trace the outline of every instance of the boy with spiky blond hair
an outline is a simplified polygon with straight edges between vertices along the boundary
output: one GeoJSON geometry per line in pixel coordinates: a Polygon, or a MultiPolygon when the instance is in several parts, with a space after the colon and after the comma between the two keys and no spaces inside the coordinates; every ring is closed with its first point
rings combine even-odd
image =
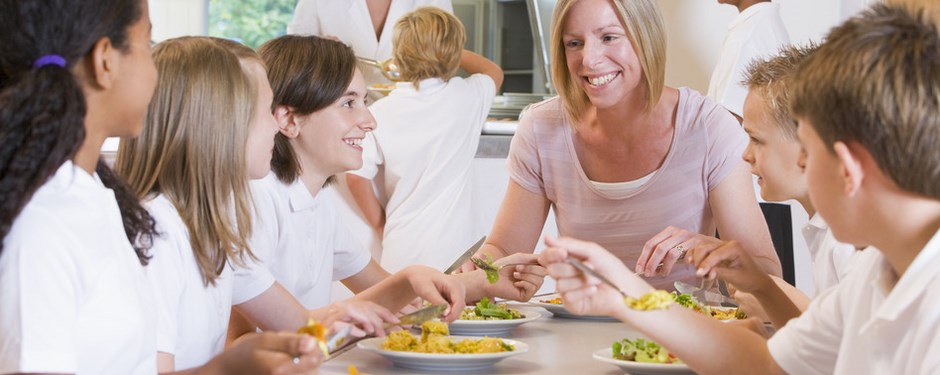
{"type": "MultiPolygon", "coordinates": [[[[814,289],[818,294],[837,284],[844,275],[856,250],[853,246],[835,240],[825,221],[816,211],[809,197],[801,148],[796,136],[797,122],[790,112],[790,88],[795,78],[795,73],[800,64],[811,56],[817,47],[812,45],[806,47],[784,46],[776,56],[752,62],[745,75],[744,83],[750,89],[744,104],[744,128],[749,137],[749,144],[743,155],[744,160],[749,163],[760,187],[761,198],[768,201],[781,201],[793,199],[800,203],[811,217],[810,221],[803,229],[803,237],[807,243],[813,266],[814,289]]],[[[805,310],[808,299],[802,293],[777,279],[777,285],[789,293],[795,306],[775,306],[773,301],[759,301],[777,327],[781,327],[799,311],[805,310]]],[[[724,278],[741,290],[751,289],[732,276],[724,278]]],[[[725,256],[735,256],[730,249],[725,252],[725,256]]]]}

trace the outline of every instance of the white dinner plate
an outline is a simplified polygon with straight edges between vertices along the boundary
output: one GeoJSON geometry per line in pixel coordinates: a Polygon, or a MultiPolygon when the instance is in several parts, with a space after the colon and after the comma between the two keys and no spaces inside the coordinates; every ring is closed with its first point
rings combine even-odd
{"type": "Polygon", "coordinates": [[[542,307],[552,313],[555,317],[571,319],[577,319],[601,321],[620,321],[616,319],[608,316],[580,315],[574,314],[565,309],[563,304],[553,304],[540,301],[545,300],[550,300],[561,296],[558,294],[553,294],[547,296],[536,298],[529,301],[531,304],[542,307]]]}
{"type": "MultiPolygon", "coordinates": [[[[519,311],[524,317],[519,319],[499,320],[466,320],[458,319],[448,324],[451,335],[481,336],[502,337],[508,336],[513,329],[522,324],[539,319],[542,315],[536,311],[511,307],[519,311]]],[[[473,307],[467,307],[467,309],[473,309],[473,307]]]]}
{"type": "Polygon", "coordinates": [[[648,363],[622,360],[613,358],[612,349],[610,346],[593,352],[593,358],[597,360],[615,365],[632,375],[657,374],[695,374],[686,364],[670,364],[648,363]]]}
{"type": "MultiPolygon", "coordinates": [[[[405,352],[386,350],[381,347],[385,337],[365,339],[356,344],[359,348],[379,354],[391,361],[396,366],[408,369],[438,373],[444,373],[462,371],[482,371],[490,368],[500,360],[527,352],[529,348],[527,344],[519,341],[508,339],[501,339],[505,342],[514,346],[515,350],[511,352],[476,354],[438,354],[405,352]]],[[[482,337],[458,336],[450,336],[453,340],[474,339],[482,339],[482,337]]]]}

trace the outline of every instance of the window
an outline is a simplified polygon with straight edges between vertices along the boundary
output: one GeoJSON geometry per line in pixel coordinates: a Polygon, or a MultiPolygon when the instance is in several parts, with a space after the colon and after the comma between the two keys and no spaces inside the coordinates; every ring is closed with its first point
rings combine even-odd
{"type": "Polygon", "coordinates": [[[208,34],[212,36],[233,39],[241,42],[255,49],[259,47],[266,41],[286,33],[286,28],[291,19],[297,0],[208,0],[208,34]]]}

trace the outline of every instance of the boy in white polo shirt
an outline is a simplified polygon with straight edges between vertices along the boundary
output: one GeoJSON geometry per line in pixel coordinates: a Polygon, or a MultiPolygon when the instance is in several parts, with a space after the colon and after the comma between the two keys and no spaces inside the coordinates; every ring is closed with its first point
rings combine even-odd
{"type": "Polygon", "coordinates": [[[780,15],[780,6],[768,0],[718,0],[719,3],[735,6],[740,14],[728,25],[728,33],[723,43],[717,64],[713,71],[706,96],[724,107],[741,121],[743,114],[744,102],[749,89],[742,82],[748,65],[754,59],[773,55],[780,47],[789,43],[789,36],[780,15]]]}
{"type": "MultiPolygon", "coordinates": [[[[761,197],[768,201],[796,200],[811,216],[809,223],[803,227],[803,232],[811,257],[814,290],[820,293],[837,284],[846,274],[852,259],[857,252],[854,246],[837,241],[825,221],[817,212],[809,196],[802,150],[796,134],[798,121],[790,115],[790,100],[789,89],[795,77],[796,68],[815,52],[816,46],[802,47],[786,46],[775,56],[765,59],[754,60],[747,70],[744,83],[750,88],[744,106],[744,129],[749,137],[749,143],[742,156],[749,164],[759,186],[761,197]]],[[[766,295],[749,284],[750,279],[729,273],[722,278],[740,292],[747,291],[758,298],[759,306],[747,303],[750,299],[738,293],[734,296],[749,315],[769,318],[778,329],[805,309],[809,299],[799,290],[779,279],[775,279],[778,286],[791,296],[790,300],[775,301],[759,298],[766,295]]],[[[710,239],[701,242],[710,249],[699,248],[704,253],[722,244],[722,251],[709,255],[712,261],[732,260],[747,251],[738,243],[720,242],[710,239]]]]}
{"type": "Polygon", "coordinates": [[[482,126],[502,82],[503,74],[499,66],[483,57],[462,49],[466,38],[460,20],[440,8],[422,7],[400,18],[394,28],[393,56],[400,69],[402,80],[390,94],[370,107],[378,125],[363,145],[363,168],[346,176],[351,191],[370,224],[383,234],[382,266],[391,273],[413,264],[421,264],[443,270],[481,236],[483,228],[477,228],[480,215],[472,201],[471,167],[479,141],[482,126]],[[368,181],[378,176],[388,200],[383,212],[368,181]],[[459,67],[472,74],[467,78],[454,77],[459,67]]]}
{"type": "MultiPolygon", "coordinates": [[[[563,260],[570,256],[584,259],[620,286],[628,295],[641,296],[652,288],[597,245],[570,239],[550,240],[540,259],[549,269],[565,299],[567,309],[579,313],[611,315],[625,321],[674,353],[694,370],[701,373],[883,374],[940,374],[940,289],[931,287],[940,284],[940,180],[940,103],[937,99],[940,86],[940,34],[936,25],[922,12],[879,4],[833,29],[822,46],[798,68],[792,87],[792,114],[799,120],[798,137],[805,153],[806,173],[812,204],[827,221],[838,241],[873,247],[857,255],[847,276],[836,286],[818,295],[804,314],[788,323],[769,340],[745,328],[725,325],[677,305],[658,311],[629,311],[618,292],[586,277],[563,260]]],[[[715,265],[697,249],[688,252],[702,275],[716,271],[719,276],[735,273],[753,274],[756,283],[773,283],[745,256],[715,265]]]]}

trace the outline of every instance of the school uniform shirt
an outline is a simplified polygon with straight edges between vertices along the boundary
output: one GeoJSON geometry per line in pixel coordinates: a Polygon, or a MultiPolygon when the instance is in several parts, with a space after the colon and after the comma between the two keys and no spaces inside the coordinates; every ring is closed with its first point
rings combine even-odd
{"type": "Polygon", "coordinates": [[[940,272],[940,231],[938,231],[915,258],[900,279],[890,267],[882,253],[876,249],[868,249],[858,254],[845,278],[836,286],[816,297],[805,312],[780,329],[768,342],[768,349],[775,360],[787,373],[795,374],[940,374],[940,306],[940,272]]]}
{"type": "Polygon", "coordinates": [[[815,292],[819,293],[839,283],[850,267],[851,261],[858,252],[853,245],[841,243],[836,240],[824,219],[817,212],[802,229],[813,263],[813,280],[815,292]]]}
{"type": "MultiPolygon", "coordinates": [[[[154,239],[151,253],[152,258],[147,268],[147,276],[155,292],[155,305],[159,324],[157,351],[175,355],[175,370],[183,370],[203,365],[223,351],[234,294],[241,301],[250,300],[268,288],[241,288],[236,284],[231,263],[225,267],[213,285],[205,285],[191,245],[189,231],[174,205],[162,194],[146,202],[147,209],[155,219],[160,236],[154,239]]],[[[275,281],[269,274],[253,273],[262,279],[239,278],[244,283],[252,283],[270,286],[275,281]]]]}
{"type": "MultiPolygon", "coordinates": [[[[333,36],[352,47],[357,56],[381,61],[392,57],[392,40],[394,24],[401,16],[421,6],[434,6],[452,13],[451,0],[392,0],[383,27],[380,39],[376,38],[370,14],[365,0],[298,0],[292,20],[287,29],[287,34],[333,36]]],[[[381,83],[385,84],[390,83],[376,67],[362,65],[361,69],[367,84],[381,83]]]]}
{"type": "Polygon", "coordinates": [[[99,179],[67,161],[56,172],[33,196],[13,223],[10,231],[3,241],[3,250],[0,254],[0,373],[141,374],[156,374],[156,323],[151,304],[151,291],[144,274],[144,270],[124,232],[121,215],[112,190],[105,187],[99,179]]]}
{"type": "Polygon", "coordinates": [[[763,2],[749,7],[739,14],[728,27],[728,33],[723,43],[717,64],[710,79],[707,96],[737,116],[743,117],[743,105],[748,91],[747,86],[741,83],[748,67],[754,59],[776,55],[780,47],[789,43],[789,36],[780,15],[780,7],[777,3],[763,2]]]}
{"type": "Polygon", "coordinates": [[[256,214],[250,243],[253,251],[263,267],[255,267],[255,272],[268,272],[309,310],[328,305],[331,299],[331,282],[343,280],[360,272],[371,262],[371,254],[338,218],[337,207],[340,198],[333,187],[325,186],[313,197],[300,179],[290,184],[283,183],[272,172],[265,178],[251,182],[256,214]]]}
{"type": "Polygon", "coordinates": [[[495,83],[488,75],[475,74],[465,79],[456,76],[447,81],[435,78],[420,81],[417,90],[412,83],[399,82],[389,96],[369,106],[378,124],[372,134],[374,141],[364,142],[363,168],[353,173],[372,180],[381,171],[388,200],[382,247],[381,265],[391,273],[410,265],[419,263],[442,271],[480,237],[483,231],[478,226],[482,214],[472,200],[472,165],[478,145],[482,127],[496,93],[495,83]]]}

